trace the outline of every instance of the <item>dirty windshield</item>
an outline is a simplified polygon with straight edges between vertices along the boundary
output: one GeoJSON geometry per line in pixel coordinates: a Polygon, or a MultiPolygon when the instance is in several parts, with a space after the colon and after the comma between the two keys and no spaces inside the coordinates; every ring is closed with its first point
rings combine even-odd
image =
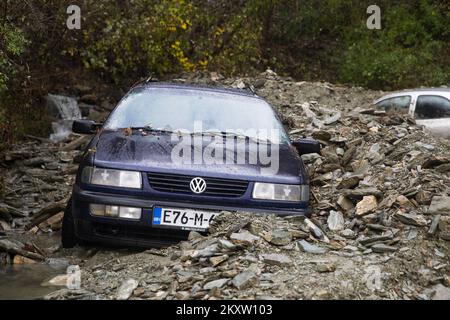
{"type": "Polygon", "coordinates": [[[225,132],[229,134],[237,133],[254,138],[260,137],[266,134],[268,139],[274,142],[279,140],[287,141],[286,134],[271,107],[261,99],[242,95],[211,91],[191,89],[151,88],[138,88],[123,99],[105,124],[105,129],[131,128],[141,128],[146,127],[159,130],[176,131],[183,130],[190,133],[209,132],[225,132]]]}

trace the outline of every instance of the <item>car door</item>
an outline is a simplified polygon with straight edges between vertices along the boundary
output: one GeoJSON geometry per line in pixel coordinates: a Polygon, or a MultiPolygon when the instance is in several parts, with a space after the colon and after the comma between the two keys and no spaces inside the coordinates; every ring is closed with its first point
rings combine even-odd
{"type": "Polygon", "coordinates": [[[445,137],[450,139],[450,100],[446,97],[440,95],[430,94],[418,95],[415,106],[414,115],[417,124],[425,126],[431,132],[445,137]]]}
{"type": "Polygon", "coordinates": [[[412,99],[411,95],[403,95],[387,98],[377,102],[375,106],[378,108],[383,109],[389,114],[408,114],[410,110],[411,101],[412,99]]]}

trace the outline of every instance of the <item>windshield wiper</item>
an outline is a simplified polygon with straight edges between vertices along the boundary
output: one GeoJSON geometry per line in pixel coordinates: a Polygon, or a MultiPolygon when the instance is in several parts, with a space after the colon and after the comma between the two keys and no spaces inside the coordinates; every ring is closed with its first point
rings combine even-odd
{"type": "Polygon", "coordinates": [[[235,132],[221,131],[202,131],[200,132],[194,132],[190,133],[191,136],[200,135],[208,135],[224,137],[235,137],[243,139],[248,139],[258,143],[264,143],[269,144],[273,142],[268,139],[263,139],[255,137],[249,136],[239,133],[235,132]]]}
{"type": "Polygon", "coordinates": [[[174,131],[165,129],[161,129],[153,128],[149,126],[145,126],[143,127],[129,127],[130,129],[135,130],[141,130],[146,132],[159,133],[166,133],[170,134],[175,132],[174,131]]]}

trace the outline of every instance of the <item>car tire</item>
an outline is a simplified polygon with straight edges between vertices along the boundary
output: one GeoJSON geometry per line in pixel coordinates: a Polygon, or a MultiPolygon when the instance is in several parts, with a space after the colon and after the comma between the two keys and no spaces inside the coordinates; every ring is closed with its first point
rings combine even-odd
{"type": "Polygon", "coordinates": [[[71,197],[65,209],[62,224],[62,233],[61,237],[62,245],[63,248],[72,248],[79,243],[79,242],[75,234],[75,229],[73,216],[72,211],[72,201],[71,197]]]}

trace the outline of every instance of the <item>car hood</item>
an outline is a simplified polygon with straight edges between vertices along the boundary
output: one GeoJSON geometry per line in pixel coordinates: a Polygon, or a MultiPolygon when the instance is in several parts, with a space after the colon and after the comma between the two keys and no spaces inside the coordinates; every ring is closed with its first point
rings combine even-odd
{"type": "MultiPolygon", "coordinates": [[[[211,141],[201,143],[196,147],[192,146],[189,140],[184,140],[186,150],[191,149],[191,157],[183,161],[172,157],[172,153],[180,149],[180,140],[172,139],[170,134],[153,134],[143,135],[137,132],[127,136],[123,130],[112,131],[106,130],[100,133],[95,149],[94,165],[100,167],[152,172],[167,172],[179,174],[205,176],[247,180],[252,181],[266,181],[282,183],[308,183],[303,163],[294,148],[289,144],[280,144],[278,162],[275,157],[276,153],[271,157],[272,161],[261,161],[258,157],[254,157],[257,152],[258,144],[252,140],[240,143],[233,147],[227,146],[225,139],[216,139],[217,145],[236,161],[229,161],[225,163],[214,164],[196,163],[196,159],[202,159],[201,155],[211,150],[212,146],[211,141]],[[237,153],[241,156],[245,154],[245,163],[237,162],[237,153]],[[249,163],[250,158],[258,160],[249,163]]],[[[181,139],[191,139],[188,135],[181,139]]]]}

